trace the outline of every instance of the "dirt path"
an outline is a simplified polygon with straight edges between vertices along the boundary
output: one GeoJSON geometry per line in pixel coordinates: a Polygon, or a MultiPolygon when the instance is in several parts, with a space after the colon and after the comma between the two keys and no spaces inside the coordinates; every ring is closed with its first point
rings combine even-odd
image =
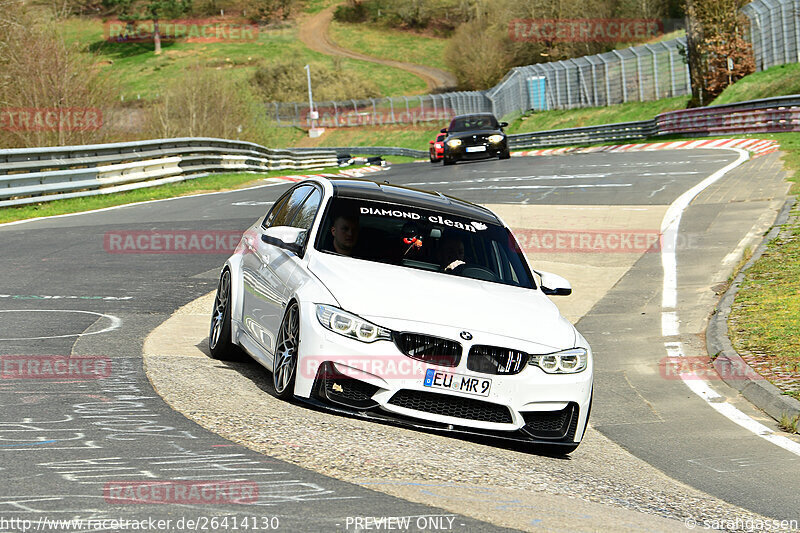
{"type": "Polygon", "coordinates": [[[333,5],[302,22],[299,29],[299,37],[303,43],[311,49],[329,55],[336,55],[380,64],[405,70],[418,76],[425,81],[430,92],[443,89],[449,89],[455,87],[457,80],[452,73],[432,67],[397,61],[377,58],[338,46],[331,38],[328,31],[336,5],[333,5]]]}

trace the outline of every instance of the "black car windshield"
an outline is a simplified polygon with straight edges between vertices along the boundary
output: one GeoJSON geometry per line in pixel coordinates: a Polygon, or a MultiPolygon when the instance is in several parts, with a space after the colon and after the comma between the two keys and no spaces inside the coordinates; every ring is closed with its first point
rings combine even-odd
{"type": "Polygon", "coordinates": [[[319,231],[315,249],[325,252],[349,256],[354,258],[481,280],[534,289],[536,284],[510,230],[500,225],[477,221],[451,214],[412,206],[368,200],[333,197],[329,205],[319,231]]]}
{"type": "Polygon", "coordinates": [[[447,132],[471,131],[476,130],[496,130],[500,127],[494,117],[486,115],[476,115],[454,118],[447,132]]]}

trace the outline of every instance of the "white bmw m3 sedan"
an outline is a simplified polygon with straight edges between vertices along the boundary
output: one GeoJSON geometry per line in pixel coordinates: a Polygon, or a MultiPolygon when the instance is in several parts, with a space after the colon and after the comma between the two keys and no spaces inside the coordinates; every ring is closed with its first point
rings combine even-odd
{"type": "Polygon", "coordinates": [[[509,228],[491,210],[447,196],[359,179],[314,178],[299,183],[284,194],[266,215],[246,230],[237,248],[222,268],[211,321],[209,348],[213,358],[227,358],[241,348],[272,373],[275,394],[283,399],[296,398],[333,411],[415,427],[528,442],[549,453],[569,453],[579,445],[587,425],[592,400],[593,360],[590,346],[550,300],[550,296],[571,294],[570,284],[558,275],[533,270],[509,228]]]}

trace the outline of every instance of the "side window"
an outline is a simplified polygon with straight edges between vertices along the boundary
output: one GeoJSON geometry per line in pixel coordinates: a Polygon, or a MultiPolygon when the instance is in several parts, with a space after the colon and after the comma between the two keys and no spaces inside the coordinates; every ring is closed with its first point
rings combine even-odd
{"type": "Polygon", "coordinates": [[[289,225],[297,210],[304,200],[314,189],[311,185],[299,186],[286,196],[275,205],[265,221],[264,226],[266,228],[276,226],[284,226],[289,225]]]}
{"type": "Polygon", "coordinates": [[[290,195],[286,194],[275,203],[268,213],[262,225],[265,228],[270,227],[278,212],[280,212],[285,206],[288,199],[290,195]]]}
{"type": "Polygon", "coordinates": [[[301,228],[309,230],[313,224],[316,215],[318,211],[322,195],[319,189],[314,188],[313,192],[308,196],[298,210],[290,225],[294,227],[301,228]]]}

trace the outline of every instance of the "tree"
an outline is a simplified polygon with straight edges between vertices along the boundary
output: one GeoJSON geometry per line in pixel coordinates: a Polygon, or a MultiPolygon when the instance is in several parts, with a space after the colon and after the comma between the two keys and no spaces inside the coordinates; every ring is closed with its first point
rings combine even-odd
{"type": "Polygon", "coordinates": [[[120,21],[132,25],[137,22],[146,21],[153,21],[153,35],[155,54],[161,54],[161,33],[159,27],[159,20],[176,18],[188,12],[191,8],[191,0],[103,0],[103,5],[117,14],[120,21]]]}
{"type": "Polygon", "coordinates": [[[753,55],[752,44],[747,40],[748,20],[740,11],[748,0],[686,0],[687,26],[687,51],[692,89],[692,99],[689,106],[698,106],[707,105],[730,84],[755,71],[755,63],[753,55]]]}

